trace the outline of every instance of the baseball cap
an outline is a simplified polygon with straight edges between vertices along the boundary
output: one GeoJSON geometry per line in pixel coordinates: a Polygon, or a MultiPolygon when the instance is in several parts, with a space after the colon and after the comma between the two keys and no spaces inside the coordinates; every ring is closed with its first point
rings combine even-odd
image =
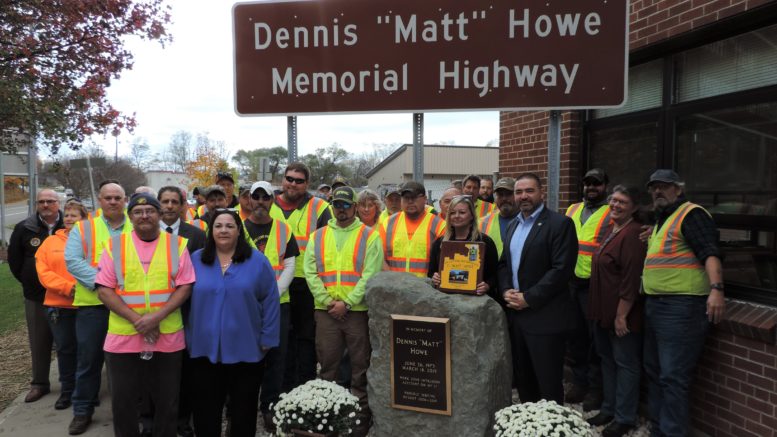
{"type": "Polygon", "coordinates": [[[333,181],[331,185],[332,188],[336,188],[335,185],[340,186],[345,186],[349,185],[349,184],[346,178],[342,176],[336,176],[333,180],[333,181]]]}
{"type": "Polygon", "coordinates": [[[502,189],[507,190],[513,192],[515,184],[515,179],[510,177],[505,177],[499,179],[494,186],[494,191],[502,189]]]}
{"type": "Polygon", "coordinates": [[[353,203],[357,203],[357,196],[353,188],[345,186],[336,187],[332,196],[331,201],[333,203],[338,200],[353,203]]]}
{"type": "Polygon", "coordinates": [[[253,184],[250,188],[250,193],[253,194],[257,189],[261,189],[266,193],[264,194],[274,195],[274,192],[270,183],[266,181],[258,181],[253,184]]]}
{"type": "Polygon", "coordinates": [[[681,185],[682,181],[679,175],[674,171],[670,169],[658,169],[651,175],[647,184],[648,188],[652,183],[657,182],[672,183],[670,184],[681,185]]]}
{"type": "Polygon", "coordinates": [[[398,191],[400,195],[404,194],[406,192],[410,192],[416,195],[425,195],[426,191],[424,185],[421,183],[412,180],[403,183],[399,188],[398,191]]]}
{"type": "Polygon", "coordinates": [[[226,197],[226,193],[224,189],[221,186],[217,185],[211,185],[205,189],[205,197],[207,198],[211,196],[212,194],[219,193],[224,196],[226,197]]]}
{"type": "Polygon", "coordinates": [[[587,171],[583,179],[584,183],[588,179],[593,179],[601,183],[605,184],[609,182],[609,178],[603,169],[599,168],[594,168],[587,171]]]}
{"type": "Polygon", "coordinates": [[[317,189],[320,190],[323,188],[330,188],[331,190],[331,186],[329,184],[323,183],[319,185],[317,189]]]}
{"type": "Polygon", "coordinates": [[[159,202],[155,197],[148,193],[140,192],[142,193],[136,193],[131,196],[128,206],[127,211],[131,211],[135,206],[142,205],[149,205],[154,206],[157,210],[161,210],[161,206],[159,202]]]}
{"type": "Polygon", "coordinates": [[[217,174],[216,179],[216,183],[224,179],[228,179],[229,180],[234,184],[235,182],[233,177],[231,173],[222,171],[218,171],[217,174]]]}

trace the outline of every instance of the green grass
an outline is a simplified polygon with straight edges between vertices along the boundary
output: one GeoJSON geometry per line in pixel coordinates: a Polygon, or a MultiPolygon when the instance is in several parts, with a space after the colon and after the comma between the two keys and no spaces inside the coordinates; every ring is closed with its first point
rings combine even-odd
{"type": "Polygon", "coordinates": [[[9,331],[24,325],[24,300],[20,283],[15,279],[11,273],[7,262],[0,264],[0,336],[9,331]]]}

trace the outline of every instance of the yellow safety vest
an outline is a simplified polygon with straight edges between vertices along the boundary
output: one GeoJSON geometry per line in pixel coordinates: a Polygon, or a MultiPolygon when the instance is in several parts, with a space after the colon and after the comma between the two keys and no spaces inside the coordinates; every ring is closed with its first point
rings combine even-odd
{"type": "MultiPolygon", "coordinates": [[[[276,280],[279,280],[284,267],[284,261],[289,238],[292,234],[291,227],[287,224],[278,220],[273,220],[266,244],[263,252],[269,261],[274,271],[276,280]]],[[[288,293],[288,289],[281,290],[280,303],[287,303],[291,301],[288,293]]]]}
{"type": "MultiPolygon", "coordinates": [[[[105,247],[105,243],[109,241],[111,237],[110,231],[103,218],[90,218],[92,219],[78,221],[76,224],[79,230],[85,260],[89,262],[91,266],[96,269],[103,251],[105,247]]],[[[96,292],[85,287],[79,282],[77,282],[75,292],[73,306],[95,306],[104,304],[99,299],[96,292]]],[[[121,233],[126,234],[130,233],[133,229],[131,222],[126,218],[121,233]]]]}
{"type": "Polygon", "coordinates": [[[501,229],[498,211],[494,211],[481,219],[479,223],[479,231],[484,234],[488,235],[495,243],[498,253],[498,258],[500,258],[503,250],[503,242],[501,236],[501,229]]]}
{"type": "Polygon", "coordinates": [[[408,239],[405,213],[401,212],[390,217],[383,226],[385,231],[384,250],[386,261],[391,271],[408,272],[420,278],[426,278],[429,265],[429,255],[433,241],[437,239],[445,228],[445,222],[434,214],[426,213],[413,235],[412,239],[408,239]]]}
{"type": "Polygon", "coordinates": [[[581,217],[584,206],[584,202],[579,202],[571,205],[566,211],[566,215],[571,218],[574,223],[578,240],[578,255],[574,273],[576,277],[583,279],[589,279],[591,275],[592,256],[599,248],[607,234],[611,225],[610,214],[610,209],[608,205],[604,205],[600,207],[586,220],[585,224],[581,224],[581,217]]]}
{"type": "Polygon", "coordinates": [[[207,211],[207,208],[205,204],[204,204],[197,207],[197,215],[198,217],[202,217],[207,211]]]}
{"type": "Polygon", "coordinates": [[[197,218],[190,221],[188,220],[187,219],[186,223],[190,224],[206,232],[208,231],[208,227],[206,222],[199,218],[197,218]]]}
{"type": "Polygon", "coordinates": [[[705,213],[710,214],[700,206],[686,201],[676,209],[666,220],[660,229],[654,228],[653,233],[648,241],[648,249],[643,272],[643,287],[646,294],[708,295],[710,288],[709,279],[703,266],[686,242],[682,232],[682,223],[689,212],[696,208],[701,208],[705,213]]]}
{"type": "MultiPolygon", "coordinates": [[[[325,286],[330,297],[337,300],[345,300],[361,278],[364,268],[367,248],[370,243],[380,236],[373,229],[361,223],[360,227],[351,231],[342,247],[338,250],[335,237],[328,226],[315,231],[313,235],[317,274],[325,286]]],[[[351,311],[367,311],[366,301],[352,306],[351,311]]],[[[326,307],[316,302],[316,309],[326,309],[326,307]]]]}
{"type": "MultiPolygon", "coordinates": [[[[162,231],[159,236],[147,273],[143,268],[132,240],[132,234],[121,234],[110,239],[108,243],[108,253],[112,258],[117,280],[116,292],[128,307],[140,315],[157,311],[169,300],[176,288],[175,280],[178,270],[179,259],[186,247],[187,240],[162,231]]],[[[108,333],[120,335],[134,335],[138,333],[131,322],[111,311],[109,318],[108,333]]],[[[179,307],[161,321],[159,327],[161,333],[166,334],[174,333],[184,328],[179,307]]]]}
{"type": "Polygon", "coordinates": [[[486,216],[494,211],[494,204],[484,201],[481,199],[477,198],[475,202],[475,208],[477,215],[477,217],[481,218],[486,216]]]}
{"type": "Polygon", "coordinates": [[[311,196],[304,207],[300,209],[295,209],[286,219],[281,208],[274,204],[270,207],[270,216],[274,219],[281,221],[289,225],[295,237],[300,253],[295,262],[295,277],[304,278],[304,254],[306,249],[309,236],[315,231],[318,218],[324,213],[329,206],[327,202],[315,196],[311,196]]]}

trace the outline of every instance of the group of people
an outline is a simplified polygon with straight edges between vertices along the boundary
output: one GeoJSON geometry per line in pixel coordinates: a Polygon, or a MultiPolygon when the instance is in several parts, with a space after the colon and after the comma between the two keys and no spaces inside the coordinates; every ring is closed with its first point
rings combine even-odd
{"type": "Polygon", "coordinates": [[[440,285],[439,258],[443,241],[480,241],[485,245],[484,274],[475,294],[487,295],[503,305],[508,322],[513,358],[514,383],[523,402],[547,399],[564,403],[563,366],[568,351],[576,379],[566,401],[586,401],[600,412],[589,422],[605,426],[605,436],[621,436],[635,426],[641,366],[648,375],[652,429],[656,437],[688,434],[688,388],[709,321],[718,322],[725,306],[717,232],[707,211],[684,198],[681,178],[671,170],[656,170],[646,187],[653,197],[654,221],[646,220],[639,189],[619,185],[608,191],[608,177],[600,168],[587,172],[583,180],[584,201],[571,205],[564,216],[545,207],[542,180],[532,172],[494,182],[471,174],[442,193],[438,211],[430,206],[423,183],[408,180],[382,197],[368,188],[357,193],[344,179],[309,193],[310,170],[298,161],[286,167],[279,191],[263,180],[235,194],[234,180],[229,173],[218,173],[212,186],[197,189],[198,207],[189,209],[183,190],[170,186],[156,192],[142,187],[129,197],[115,180],[99,184],[99,209],[90,215],[77,200],[60,207],[56,192],[41,189],[37,199],[37,213],[15,227],[9,250],[9,264],[23,286],[33,362],[33,378],[26,402],[34,402],[49,391],[48,371],[52,341],[56,345],[62,390],[55,409],[74,408],[69,434],[85,433],[99,399],[100,375],[104,359],[111,384],[114,429],[117,435],[220,435],[225,405],[231,436],[254,435],[259,409],[267,431],[274,431],[272,406],[283,393],[317,376],[347,385],[359,399],[361,410],[356,435],[367,435],[371,421],[366,376],[370,358],[366,281],[381,269],[408,273],[440,285]]]}

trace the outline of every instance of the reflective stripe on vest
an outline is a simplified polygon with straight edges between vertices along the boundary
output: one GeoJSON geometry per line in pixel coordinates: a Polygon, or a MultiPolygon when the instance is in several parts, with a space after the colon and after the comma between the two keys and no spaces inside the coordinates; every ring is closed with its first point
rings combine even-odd
{"type": "Polygon", "coordinates": [[[492,204],[481,199],[476,199],[476,211],[479,218],[484,217],[492,212],[492,204]]]}
{"type": "Polygon", "coordinates": [[[316,197],[311,197],[307,204],[303,213],[304,221],[300,220],[297,221],[298,224],[297,229],[293,229],[294,234],[300,251],[302,254],[306,249],[309,235],[316,230],[317,219],[321,210],[325,208],[325,203],[320,199],[316,197]],[[300,225],[305,225],[305,228],[301,228],[300,225]],[[304,234],[300,231],[304,229],[304,234]]]}
{"type": "Polygon", "coordinates": [[[643,287],[646,294],[664,294],[705,295],[709,294],[709,280],[704,265],[698,260],[682,234],[682,224],[687,214],[696,208],[701,208],[705,213],[710,214],[698,205],[686,201],[676,209],[666,220],[660,229],[655,228],[648,242],[648,249],[643,272],[643,287]]]}
{"type": "MultiPolygon", "coordinates": [[[[132,235],[124,234],[112,238],[107,245],[116,272],[117,284],[115,292],[129,308],[141,315],[159,310],[170,298],[175,291],[175,282],[180,256],[186,248],[186,239],[163,232],[159,236],[148,267],[144,269],[132,240],[132,235]]],[[[117,335],[137,335],[134,325],[126,319],[111,311],[108,323],[108,332],[117,335]]],[[[175,309],[159,323],[160,333],[167,334],[180,331],[183,327],[180,309],[175,309]]]]}
{"type": "Polygon", "coordinates": [[[348,287],[355,287],[362,276],[366,254],[367,242],[374,231],[368,226],[362,224],[356,232],[356,237],[353,246],[345,245],[337,252],[341,254],[346,254],[350,251],[352,255],[351,265],[353,266],[353,271],[337,270],[326,270],[326,249],[327,235],[329,231],[328,226],[314,232],[314,241],[315,259],[318,277],[321,279],[325,287],[333,287],[337,286],[348,287]]]}
{"type": "Polygon", "coordinates": [[[279,280],[284,268],[283,261],[285,258],[285,254],[289,237],[290,228],[287,224],[277,220],[273,221],[266,245],[265,243],[264,253],[267,257],[275,273],[276,281],[279,280]]]}
{"type": "MultiPolygon", "coordinates": [[[[80,234],[82,247],[84,251],[84,259],[91,266],[96,269],[106,244],[111,239],[111,231],[103,218],[80,220],[77,224],[80,234]]],[[[76,306],[95,306],[104,304],[99,299],[96,292],[87,288],[79,282],[77,282],[73,305],[76,306]]],[[[122,234],[130,233],[133,228],[131,223],[126,217],[123,226],[121,230],[122,234]]]]}
{"type": "Polygon", "coordinates": [[[499,220],[499,212],[495,208],[493,212],[482,219],[479,225],[480,232],[487,235],[492,239],[496,246],[499,258],[501,256],[504,246],[502,241],[500,221],[499,220]]]}
{"type": "Polygon", "coordinates": [[[571,205],[567,210],[566,215],[571,218],[574,223],[578,240],[578,255],[575,268],[575,275],[579,278],[590,278],[591,270],[592,256],[599,248],[603,242],[611,225],[610,214],[610,209],[608,205],[600,206],[588,219],[585,223],[581,223],[581,218],[585,203],[581,202],[571,205]]]}
{"type": "MultiPolygon", "coordinates": [[[[645,269],[658,268],[704,268],[689,247],[680,247],[680,234],[682,221],[691,210],[700,206],[687,202],[677,209],[673,215],[674,217],[669,224],[665,223],[662,228],[666,228],[661,239],[660,247],[657,253],[648,253],[645,262],[645,269]]],[[[654,230],[654,238],[660,231],[654,230]]]]}
{"type": "Polygon", "coordinates": [[[435,215],[427,214],[417,228],[411,240],[407,238],[406,225],[404,227],[405,232],[397,233],[401,218],[403,226],[405,222],[404,212],[390,216],[386,226],[385,259],[387,264],[392,271],[410,272],[419,277],[426,277],[429,264],[429,253],[432,243],[437,237],[436,229],[445,222],[435,215]],[[399,249],[395,248],[397,241],[404,241],[404,253],[394,253],[399,249]],[[417,235],[425,238],[423,247],[418,245],[417,235]]]}

